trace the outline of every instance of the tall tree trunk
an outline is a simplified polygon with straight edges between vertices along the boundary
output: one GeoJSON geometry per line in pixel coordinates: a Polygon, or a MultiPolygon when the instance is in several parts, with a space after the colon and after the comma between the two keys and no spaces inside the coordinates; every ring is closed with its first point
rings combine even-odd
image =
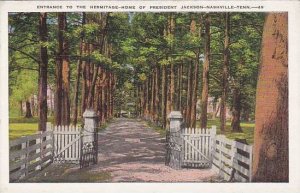
{"type": "MultiPolygon", "coordinates": [[[[84,33],[82,32],[81,36],[80,49],[80,53],[77,66],[76,83],[75,88],[74,105],[73,122],[74,126],[75,125],[77,124],[78,114],[78,109],[79,91],[80,80],[81,74],[82,60],[82,56],[86,46],[84,40],[84,33]]],[[[82,26],[86,25],[85,24],[85,14],[83,11],[82,16],[82,26]]]]}
{"type": "MultiPolygon", "coordinates": [[[[226,125],[226,107],[228,80],[228,76],[229,56],[230,52],[229,54],[230,30],[230,13],[226,12],[228,13],[224,13],[225,15],[225,29],[224,48],[224,59],[222,77],[222,92],[220,108],[220,123],[221,121],[220,127],[221,131],[225,131],[226,125]]],[[[235,126],[234,128],[239,130],[238,127],[235,126]]]]}
{"type": "Polygon", "coordinates": [[[145,91],[146,89],[145,103],[146,107],[145,105],[145,115],[144,115],[146,119],[148,119],[149,111],[149,91],[150,93],[149,84],[149,78],[147,78],[145,82],[145,91]]]}
{"type": "Polygon", "coordinates": [[[63,125],[69,125],[70,123],[70,73],[69,54],[69,46],[68,41],[65,34],[67,31],[67,22],[66,13],[62,13],[60,16],[63,23],[62,26],[64,27],[60,30],[63,30],[63,50],[61,58],[62,58],[62,82],[63,94],[62,113],[63,117],[62,122],[63,125]]]}
{"type": "Polygon", "coordinates": [[[141,91],[141,87],[139,84],[137,87],[137,97],[138,95],[137,101],[137,105],[138,103],[136,111],[138,117],[142,116],[141,115],[142,103],[141,91]]]}
{"type": "Polygon", "coordinates": [[[155,71],[155,85],[154,90],[155,88],[154,104],[154,119],[155,123],[158,123],[159,115],[159,77],[160,75],[159,68],[160,67],[156,66],[155,71]]]}
{"type": "Polygon", "coordinates": [[[214,103],[214,107],[213,118],[214,119],[217,117],[220,109],[220,102],[219,101],[215,101],[214,103]]]}
{"type": "MultiPolygon", "coordinates": [[[[40,49],[40,53],[39,74],[39,86],[38,103],[39,109],[38,111],[39,123],[38,127],[39,131],[45,131],[46,129],[47,115],[47,76],[48,58],[47,47],[45,44],[41,44],[40,49]]],[[[45,43],[47,42],[47,37],[48,33],[46,19],[47,21],[47,13],[40,13],[39,24],[39,36],[40,42],[45,43]]]]}
{"type": "Polygon", "coordinates": [[[107,118],[107,117],[108,103],[107,105],[108,99],[107,101],[108,97],[108,93],[107,95],[108,90],[107,85],[108,78],[108,74],[106,70],[106,77],[107,77],[105,81],[104,94],[103,98],[104,110],[103,112],[104,116],[104,123],[106,122],[107,118]]]}
{"type": "MultiPolygon", "coordinates": [[[[168,86],[167,99],[167,110],[166,115],[167,117],[170,113],[170,112],[174,110],[174,102],[175,84],[175,67],[171,56],[169,54],[168,59],[171,63],[170,62],[170,67],[169,71],[170,75],[169,79],[170,81],[168,86]]],[[[170,39],[174,39],[175,21],[174,14],[172,13],[170,13],[168,21],[167,35],[170,39]]],[[[170,49],[170,54],[174,53],[173,52],[174,46],[171,42],[170,49]]],[[[167,123],[168,125],[168,122],[167,123]]]]}
{"type": "MultiPolygon", "coordinates": [[[[193,76],[192,85],[192,90],[191,109],[190,126],[194,128],[196,127],[196,115],[197,97],[198,77],[199,60],[200,52],[199,54],[200,50],[199,49],[195,49],[196,59],[195,57],[194,66],[193,76]]],[[[197,32],[196,22],[194,18],[193,17],[190,26],[190,32],[194,35],[192,36],[196,36],[198,35],[197,32]]],[[[201,28],[199,31],[201,32],[201,28]]]]}
{"type": "Polygon", "coordinates": [[[19,101],[20,112],[20,116],[23,116],[23,102],[21,101],[19,101]]]}
{"type": "MultiPolygon", "coordinates": [[[[104,56],[108,56],[109,49],[109,45],[108,45],[106,36],[107,30],[107,23],[108,25],[107,18],[108,14],[107,13],[103,13],[99,15],[99,19],[98,17],[95,22],[99,23],[101,26],[101,35],[99,38],[99,51],[100,53],[106,55],[104,56]]],[[[90,85],[88,94],[87,103],[88,108],[92,108],[94,103],[95,87],[98,76],[99,68],[100,64],[95,64],[91,65],[90,63],[91,67],[90,85]]],[[[93,44],[90,44],[90,53],[92,53],[94,49],[94,48],[93,44]]],[[[108,106],[107,107],[110,112],[110,103],[111,102],[107,101],[108,106]]],[[[108,98],[106,99],[110,99],[109,94],[109,92],[107,92],[108,98]]],[[[109,80],[111,75],[109,72],[108,76],[109,80]]],[[[108,117],[109,112],[106,112],[108,117]]],[[[109,81],[108,83],[108,90],[109,88],[109,81]]]]}
{"type": "Polygon", "coordinates": [[[149,102],[150,106],[149,110],[150,108],[150,116],[149,116],[152,122],[153,120],[153,114],[154,110],[153,112],[154,102],[154,88],[155,84],[154,80],[155,82],[154,73],[154,69],[152,69],[152,72],[150,76],[150,80],[149,81],[151,90],[150,93],[150,100],[149,102]]]}
{"type": "MultiPolygon", "coordinates": [[[[84,58],[83,57],[82,64],[82,79],[81,98],[81,117],[83,113],[84,113],[87,106],[88,88],[88,77],[89,65],[88,61],[84,58]]],[[[88,48],[88,44],[86,41],[83,48],[83,55],[89,55],[88,48]]]]}
{"type": "Polygon", "coordinates": [[[161,109],[162,124],[165,129],[166,127],[167,117],[166,113],[167,97],[167,83],[168,85],[167,76],[166,67],[164,64],[162,67],[162,81],[161,88],[162,92],[161,109]]]}
{"type": "MultiPolygon", "coordinates": [[[[89,73],[88,84],[89,86],[87,100],[87,108],[89,109],[93,108],[94,95],[95,87],[96,82],[98,74],[98,65],[93,63],[90,60],[89,65],[89,73]]],[[[93,44],[89,44],[89,53],[92,54],[94,50],[94,48],[93,44]]]]}
{"type": "Polygon", "coordinates": [[[155,111],[156,111],[155,106],[155,91],[156,93],[155,88],[156,73],[156,69],[154,66],[152,74],[152,81],[151,88],[152,86],[151,92],[152,90],[151,97],[151,120],[154,121],[155,111]]]}
{"type": "Polygon", "coordinates": [[[183,68],[183,64],[181,63],[179,67],[177,73],[178,71],[177,78],[177,91],[176,110],[182,111],[182,107],[181,109],[182,105],[182,76],[183,68]]]}
{"type": "Polygon", "coordinates": [[[56,125],[69,125],[70,123],[70,69],[68,51],[69,50],[68,46],[68,42],[65,34],[67,31],[67,24],[66,13],[58,13],[58,45],[59,43],[58,50],[58,54],[56,70],[57,82],[56,101],[56,125]]]}
{"type": "Polygon", "coordinates": [[[147,118],[150,119],[151,117],[152,108],[151,110],[152,107],[151,106],[152,96],[152,83],[151,79],[152,81],[152,76],[150,76],[147,80],[148,85],[147,89],[148,87],[148,96],[147,101],[148,109],[148,113],[147,118]]]}
{"type": "MultiPolygon", "coordinates": [[[[32,116],[35,116],[35,107],[34,96],[31,96],[30,99],[31,106],[31,110],[32,116]]],[[[50,100],[50,102],[51,102],[51,101],[50,100]]],[[[50,105],[51,105],[51,104],[50,103],[50,105]]]]}
{"type": "Polygon", "coordinates": [[[141,84],[140,87],[139,91],[140,93],[140,117],[143,117],[144,113],[145,104],[144,106],[145,102],[144,101],[144,84],[141,84]]]}
{"type": "Polygon", "coordinates": [[[26,102],[26,109],[25,118],[32,118],[31,105],[29,101],[27,99],[26,102]]]}
{"type": "Polygon", "coordinates": [[[288,126],[288,42],[288,13],[269,13],[266,17],[266,21],[264,27],[260,65],[260,71],[257,88],[255,123],[254,144],[253,181],[258,182],[289,182],[289,171],[288,126]]]}
{"type": "Polygon", "coordinates": [[[190,127],[191,125],[191,113],[192,103],[191,105],[192,101],[191,102],[192,98],[192,73],[193,69],[192,62],[188,65],[187,87],[187,91],[186,100],[187,98],[186,105],[187,103],[186,108],[186,112],[185,116],[186,118],[185,117],[187,127],[190,127]]]}
{"type": "Polygon", "coordinates": [[[100,102],[99,106],[100,116],[101,125],[104,121],[104,96],[105,82],[106,76],[105,71],[103,68],[100,72],[100,79],[99,88],[100,86],[99,90],[100,94],[99,92],[99,104],[100,102]]]}
{"type": "Polygon", "coordinates": [[[196,59],[194,67],[193,75],[192,92],[191,109],[191,118],[190,123],[191,127],[195,128],[196,126],[196,117],[197,97],[198,78],[198,74],[199,70],[198,71],[199,63],[199,51],[196,55],[196,59]]]}
{"type": "Polygon", "coordinates": [[[242,132],[242,129],[240,125],[241,107],[241,92],[239,86],[239,85],[235,86],[234,85],[233,92],[233,97],[232,114],[232,120],[231,125],[233,133],[234,132],[242,132]]]}
{"type": "MultiPolygon", "coordinates": [[[[100,86],[101,80],[101,68],[99,68],[99,73],[98,71],[99,76],[96,83],[95,92],[95,101],[94,108],[97,113],[99,119],[100,121],[101,114],[100,110],[101,110],[100,104],[101,104],[100,100],[101,88],[101,84],[100,86]]],[[[99,123],[100,125],[102,124],[100,123],[99,123]]]]}
{"type": "Polygon", "coordinates": [[[114,83],[113,84],[114,79],[114,75],[111,71],[110,89],[110,99],[109,97],[110,106],[109,117],[112,118],[113,116],[113,97],[114,83]]]}
{"type": "Polygon", "coordinates": [[[116,86],[116,76],[114,73],[113,75],[112,90],[112,96],[111,101],[112,99],[112,104],[111,115],[114,116],[115,102],[114,98],[116,86]]]}
{"type": "Polygon", "coordinates": [[[205,58],[203,66],[202,83],[202,88],[201,107],[201,128],[206,128],[207,126],[207,110],[208,102],[209,80],[209,76],[210,56],[210,23],[211,21],[210,16],[211,15],[207,14],[205,20],[205,58]]]}
{"type": "Polygon", "coordinates": [[[109,71],[107,71],[107,75],[106,90],[106,101],[105,99],[106,107],[106,113],[105,111],[106,116],[106,120],[108,120],[109,116],[110,106],[110,100],[109,102],[110,94],[110,76],[111,76],[109,71]]]}
{"type": "Polygon", "coordinates": [[[168,111],[167,114],[168,116],[170,112],[174,110],[174,102],[175,86],[175,72],[174,74],[175,69],[174,64],[171,64],[170,67],[170,81],[168,93],[168,98],[167,103],[168,101],[167,108],[168,106],[167,111],[168,111]]]}

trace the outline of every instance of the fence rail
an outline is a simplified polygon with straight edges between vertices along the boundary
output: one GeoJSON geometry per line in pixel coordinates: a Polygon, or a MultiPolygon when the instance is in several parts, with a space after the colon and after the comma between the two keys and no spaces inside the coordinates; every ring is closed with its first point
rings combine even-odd
{"type": "Polygon", "coordinates": [[[53,162],[53,133],[50,131],[44,131],[46,132],[41,132],[33,135],[27,136],[22,137],[18,139],[10,141],[9,148],[10,146],[9,165],[10,177],[10,181],[16,181],[23,178],[31,176],[40,170],[46,167],[53,162]]]}
{"type": "Polygon", "coordinates": [[[223,135],[217,135],[215,141],[215,152],[213,155],[213,165],[219,169],[221,177],[228,181],[232,181],[251,182],[252,170],[252,146],[241,143],[227,138],[223,135]]]}

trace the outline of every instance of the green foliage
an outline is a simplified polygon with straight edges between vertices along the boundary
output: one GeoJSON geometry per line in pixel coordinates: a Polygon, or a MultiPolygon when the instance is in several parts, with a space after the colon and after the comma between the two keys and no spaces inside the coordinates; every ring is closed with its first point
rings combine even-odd
{"type": "Polygon", "coordinates": [[[10,98],[13,102],[14,100],[18,101],[22,101],[26,100],[31,96],[34,94],[36,94],[37,88],[37,74],[31,71],[21,71],[16,78],[15,84],[11,86],[11,89],[10,98]]]}
{"type": "MultiPolygon", "coordinates": [[[[260,51],[262,32],[264,17],[264,13],[230,13],[230,44],[229,81],[228,103],[232,106],[233,98],[231,91],[236,87],[240,89],[242,97],[241,105],[242,107],[242,112],[247,111],[254,112],[255,102],[256,86],[257,80],[260,51]]],[[[221,94],[222,85],[221,78],[222,76],[223,60],[224,38],[225,22],[222,14],[212,16],[211,39],[211,47],[212,53],[210,71],[210,95],[216,98],[219,98],[221,94]]]]}
{"type": "MultiPolygon", "coordinates": [[[[112,45],[109,56],[100,52],[99,45],[101,35],[104,25],[96,20],[100,13],[87,13],[88,17],[94,21],[82,25],[82,13],[67,13],[68,32],[63,35],[68,38],[69,55],[71,67],[71,87],[73,93],[77,62],[79,54],[80,38],[84,35],[85,43],[93,43],[94,49],[92,53],[84,55],[82,59],[87,60],[108,70],[112,70],[117,75],[117,80],[115,101],[118,110],[128,108],[126,104],[136,102],[136,87],[147,80],[155,67],[183,64],[185,67],[195,62],[197,52],[204,56],[204,14],[210,14],[212,19],[211,26],[211,62],[209,70],[209,95],[216,99],[220,97],[222,89],[222,84],[221,80],[223,63],[225,22],[223,13],[121,13],[109,13],[107,31],[107,42],[112,45]],[[167,34],[168,18],[171,14],[175,17],[175,25],[174,34],[167,34]],[[193,18],[196,22],[196,31],[192,33],[190,27],[193,18]]],[[[19,108],[18,102],[24,100],[37,93],[38,75],[39,49],[41,45],[47,46],[49,55],[48,78],[49,85],[55,84],[55,76],[56,54],[58,45],[57,38],[57,13],[48,13],[48,41],[42,43],[38,38],[38,28],[39,17],[38,13],[10,13],[9,18],[9,87],[11,111],[19,108]]],[[[241,91],[243,113],[249,111],[253,115],[255,103],[255,97],[262,30],[264,18],[264,13],[237,13],[230,13],[230,51],[229,74],[229,95],[227,103],[232,104],[232,91],[237,85],[241,91]]],[[[187,72],[184,68],[183,83],[187,82],[187,72]]],[[[182,91],[183,96],[182,100],[186,101],[186,87],[182,91]]],[[[199,76],[202,72],[202,59],[200,59],[199,76]]],[[[201,78],[199,78],[199,91],[201,87],[201,78]]]]}
{"type": "Polygon", "coordinates": [[[91,62],[96,64],[100,64],[104,66],[108,66],[112,65],[112,60],[106,56],[102,54],[97,51],[93,51],[89,56],[87,56],[89,60],[90,58],[91,62]]]}
{"type": "Polygon", "coordinates": [[[143,81],[145,81],[147,79],[147,75],[146,77],[145,73],[142,73],[138,75],[140,80],[143,81]]]}

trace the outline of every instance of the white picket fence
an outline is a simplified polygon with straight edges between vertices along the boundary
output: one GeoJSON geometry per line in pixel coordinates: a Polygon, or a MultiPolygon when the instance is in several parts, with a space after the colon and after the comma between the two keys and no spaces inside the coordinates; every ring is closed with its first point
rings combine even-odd
{"type": "Polygon", "coordinates": [[[211,165],[212,156],[214,144],[214,140],[216,133],[216,128],[214,125],[211,129],[191,128],[182,128],[181,131],[181,135],[183,139],[183,143],[182,150],[183,153],[182,158],[182,166],[185,167],[192,167],[199,168],[210,167],[211,165]]]}
{"type": "Polygon", "coordinates": [[[53,153],[53,136],[51,131],[46,131],[44,132],[40,132],[36,134],[19,138],[15,140],[10,141],[9,146],[10,147],[9,162],[10,180],[11,182],[27,177],[34,175],[38,171],[46,167],[52,163],[53,153]]]}
{"type": "Polygon", "coordinates": [[[234,177],[233,181],[247,182],[251,182],[252,172],[252,146],[241,143],[227,138],[223,135],[217,135],[215,139],[215,151],[213,155],[213,167],[218,170],[221,177],[226,181],[230,180],[231,176],[235,176],[234,177]]]}
{"type": "Polygon", "coordinates": [[[54,156],[54,161],[57,162],[66,162],[79,163],[80,161],[80,156],[82,144],[82,139],[83,133],[81,133],[81,127],[77,126],[70,125],[68,126],[56,126],[52,128],[54,137],[54,145],[55,149],[54,156]]]}

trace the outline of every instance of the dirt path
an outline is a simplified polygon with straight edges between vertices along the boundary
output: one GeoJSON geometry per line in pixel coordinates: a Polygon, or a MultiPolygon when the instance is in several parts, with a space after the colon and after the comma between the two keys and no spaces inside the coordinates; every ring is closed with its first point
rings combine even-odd
{"type": "Polygon", "coordinates": [[[44,171],[44,175],[36,176],[34,181],[48,181],[47,178],[54,182],[59,181],[67,181],[113,182],[194,182],[209,181],[215,177],[217,174],[210,169],[187,169],[175,170],[165,165],[164,161],[165,159],[165,139],[151,128],[149,128],[145,122],[141,120],[131,119],[115,119],[107,128],[99,133],[99,145],[98,164],[82,170],[77,167],[67,165],[59,171],[65,171],[59,174],[57,167],[63,167],[52,164],[52,169],[50,167],[44,171]]]}

